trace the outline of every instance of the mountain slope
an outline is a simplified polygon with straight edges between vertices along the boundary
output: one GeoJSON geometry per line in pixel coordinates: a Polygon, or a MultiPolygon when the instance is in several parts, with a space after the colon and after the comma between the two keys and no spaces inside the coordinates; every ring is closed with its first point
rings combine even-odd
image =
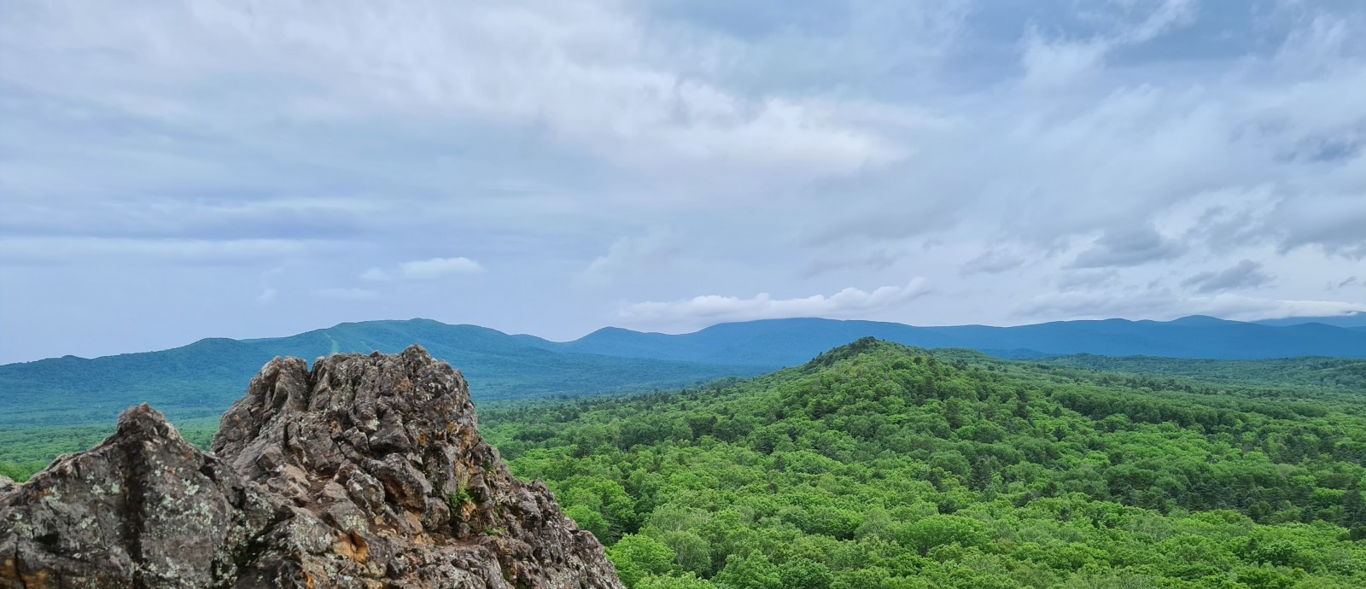
{"type": "Polygon", "coordinates": [[[1198,379],[1204,381],[1294,387],[1307,387],[1357,393],[1366,392],[1366,360],[1335,358],[1309,357],[1287,359],[1231,360],[1180,359],[1147,357],[1110,357],[1082,354],[1035,360],[1042,364],[1083,368],[1101,371],[1140,374],[1163,378],[1181,377],[1198,379]]]}
{"type": "Polygon", "coordinates": [[[208,339],[170,350],[87,359],[66,357],[0,366],[0,428],[107,423],[125,406],[153,401],[173,418],[213,417],[240,394],[242,380],[275,356],[315,357],[335,353],[397,352],[415,343],[425,346],[434,356],[460,366],[475,384],[474,395],[481,400],[543,398],[675,388],[726,376],[747,376],[803,362],[826,350],[866,336],[926,348],[969,348],[1009,358],[1033,359],[1058,355],[1153,356],[1183,358],[1243,359],[1312,356],[1366,358],[1366,329],[1347,329],[1315,323],[1278,326],[1228,321],[1207,317],[1189,317],[1168,322],[1112,320],[1059,322],[1011,327],[978,326],[916,327],[896,323],[818,319],[784,319],[720,324],[690,334],[668,335],[607,327],[572,342],[556,342],[469,325],[450,325],[426,319],[345,323],[288,337],[244,340],[208,339]]]}
{"type": "Polygon", "coordinates": [[[426,347],[433,356],[462,367],[466,376],[476,383],[472,393],[483,401],[646,391],[678,387],[728,376],[751,376],[762,369],[747,366],[724,366],[642,358],[623,358],[550,350],[488,328],[419,320],[349,323],[288,337],[249,340],[209,339],[170,350],[87,359],[67,357],[0,366],[0,428],[109,423],[121,409],[143,402],[154,402],[169,416],[177,419],[216,416],[241,394],[244,381],[275,356],[317,357],[335,353],[396,353],[415,343],[426,347]]]}
{"type": "Polygon", "coordinates": [[[1366,398],[1332,391],[1286,390],[1291,400],[1263,398],[1268,389],[1104,373],[997,360],[972,352],[920,350],[863,339],[805,364],[745,382],[722,384],[692,391],[608,401],[590,399],[482,412],[484,431],[521,477],[545,479],[570,514],[604,541],[624,581],[633,588],[686,587],[690,589],[777,588],[1249,587],[1364,587],[1366,577],[1366,506],[1360,491],[1366,477],[1366,398]]]}
{"type": "Polygon", "coordinates": [[[1254,322],[1259,324],[1277,326],[1298,325],[1308,323],[1319,323],[1337,327],[1360,328],[1366,328],[1366,311],[1358,311],[1344,315],[1293,317],[1262,320],[1254,322]]]}
{"type": "Polygon", "coordinates": [[[1165,322],[1115,319],[1059,322],[1010,327],[974,326],[917,327],[894,323],[821,319],[781,319],[722,324],[691,333],[676,335],[637,332],[615,328],[600,330],[573,342],[537,344],[549,349],[683,361],[741,363],[769,367],[788,366],[859,337],[872,337],[923,348],[970,348],[1008,357],[1089,353],[1110,356],[1140,355],[1181,358],[1246,359],[1310,356],[1366,358],[1366,336],[1361,331],[1313,323],[1275,326],[1196,316],[1165,322]]]}

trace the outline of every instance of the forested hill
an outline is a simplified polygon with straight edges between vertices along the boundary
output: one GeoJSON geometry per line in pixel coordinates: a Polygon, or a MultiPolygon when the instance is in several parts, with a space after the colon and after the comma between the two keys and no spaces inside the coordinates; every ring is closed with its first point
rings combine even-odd
{"type": "Polygon", "coordinates": [[[478,401],[563,397],[671,389],[728,376],[752,376],[766,371],[759,367],[620,357],[543,349],[496,330],[470,325],[450,325],[430,320],[416,319],[404,321],[376,321],[344,324],[287,337],[244,340],[213,338],[170,350],[93,358],[66,357],[0,366],[0,433],[8,429],[96,424],[108,427],[126,407],[147,401],[177,421],[199,417],[214,419],[244,392],[248,381],[262,365],[277,356],[294,356],[309,359],[336,353],[396,353],[417,342],[433,355],[461,369],[472,384],[472,393],[478,401]]]}
{"type": "Polygon", "coordinates": [[[963,352],[932,352],[863,339],[769,376],[675,393],[606,401],[588,400],[481,412],[485,431],[520,476],[546,479],[570,514],[604,540],[625,581],[635,588],[824,589],[964,587],[1274,587],[1357,588],[1366,584],[1366,506],[1360,493],[1366,477],[1366,396],[1299,388],[1278,396],[1276,385],[1250,386],[1115,374],[995,360],[963,352]]]}
{"type": "MultiPolygon", "coordinates": [[[[670,389],[722,377],[746,377],[802,363],[825,350],[868,336],[920,347],[978,349],[1001,357],[1041,359],[1060,354],[1125,355],[1230,359],[1318,356],[1366,358],[1366,330],[1313,323],[1272,326],[1195,316],[1168,322],[1114,320],[1061,322],[1011,327],[966,326],[918,327],[892,323],[819,319],[784,319],[721,324],[688,334],[668,335],[607,328],[570,342],[554,342],[528,335],[512,335],[475,325],[450,325],[427,319],[347,323],[286,337],[240,340],[213,338],[169,350],[86,359],[73,356],[0,366],[0,432],[13,428],[108,424],[122,408],[142,402],[153,403],[173,419],[216,416],[241,394],[245,381],[275,355],[311,358],[334,353],[396,352],[416,343],[461,369],[471,380],[478,401],[564,397],[670,389]]],[[[1194,376],[1181,370],[1237,372],[1226,365],[1167,365],[1160,368],[1194,376]]],[[[1146,372],[1150,365],[1130,362],[1124,370],[1146,372]]]]}
{"type": "Polygon", "coordinates": [[[1207,381],[1264,386],[1269,384],[1294,388],[1327,388],[1366,395],[1366,359],[1351,359],[1314,357],[1247,361],[1243,360],[1211,360],[1144,357],[1109,357],[1084,354],[1038,359],[1040,363],[1059,366],[1069,366],[1104,371],[1143,374],[1159,377],[1178,377],[1195,378],[1207,381]]]}

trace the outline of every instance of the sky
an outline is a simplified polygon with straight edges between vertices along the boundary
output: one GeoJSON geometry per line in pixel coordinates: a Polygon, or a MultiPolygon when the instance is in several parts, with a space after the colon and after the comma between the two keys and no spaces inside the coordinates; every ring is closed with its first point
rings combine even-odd
{"type": "Polygon", "coordinates": [[[0,362],[169,348],[205,337],[274,337],[356,320],[421,317],[569,340],[606,325],[678,333],[725,321],[798,316],[874,319],[922,325],[1027,323],[1092,318],[1168,319],[1198,313],[1243,320],[1366,310],[1366,6],[1357,1],[1259,0],[868,0],[794,3],[785,0],[459,1],[0,1],[0,308],[0,362]]]}

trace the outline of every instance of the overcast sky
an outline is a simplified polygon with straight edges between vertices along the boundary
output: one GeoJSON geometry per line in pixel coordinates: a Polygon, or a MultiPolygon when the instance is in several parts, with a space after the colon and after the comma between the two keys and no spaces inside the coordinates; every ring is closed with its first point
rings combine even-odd
{"type": "Polygon", "coordinates": [[[919,324],[1015,324],[1061,319],[1114,317],[1168,319],[1198,312],[1236,319],[1335,314],[1366,307],[1366,7],[1359,1],[860,0],[848,3],[714,0],[473,2],[468,1],[0,1],[0,363],[66,354],[88,356],[171,347],[209,336],[280,336],[345,321],[419,316],[568,340],[605,325],[680,332],[723,321],[792,316],[863,318],[919,324]]]}

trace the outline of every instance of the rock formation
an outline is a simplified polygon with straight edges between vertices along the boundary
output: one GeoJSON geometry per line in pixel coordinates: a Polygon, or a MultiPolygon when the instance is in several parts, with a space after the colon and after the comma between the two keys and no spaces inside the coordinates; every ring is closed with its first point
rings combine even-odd
{"type": "Polygon", "coordinates": [[[90,451],[63,457],[22,485],[0,485],[0,588],[274,588],[529,588],[610,589],[622,586],[596,539],[562,514],[549,490],[539,481],[529,485],[512,477],[497,452],[480,438],[466,382],[458,372],[414,346],[397,355],[336,355],[318,361],[310,372],[303,359],[276,359],[265,366],[242,398],[224,416],[210,454],[194,448],[156,411],[144,405],[124,412],[115,434],[90,451]]]}

